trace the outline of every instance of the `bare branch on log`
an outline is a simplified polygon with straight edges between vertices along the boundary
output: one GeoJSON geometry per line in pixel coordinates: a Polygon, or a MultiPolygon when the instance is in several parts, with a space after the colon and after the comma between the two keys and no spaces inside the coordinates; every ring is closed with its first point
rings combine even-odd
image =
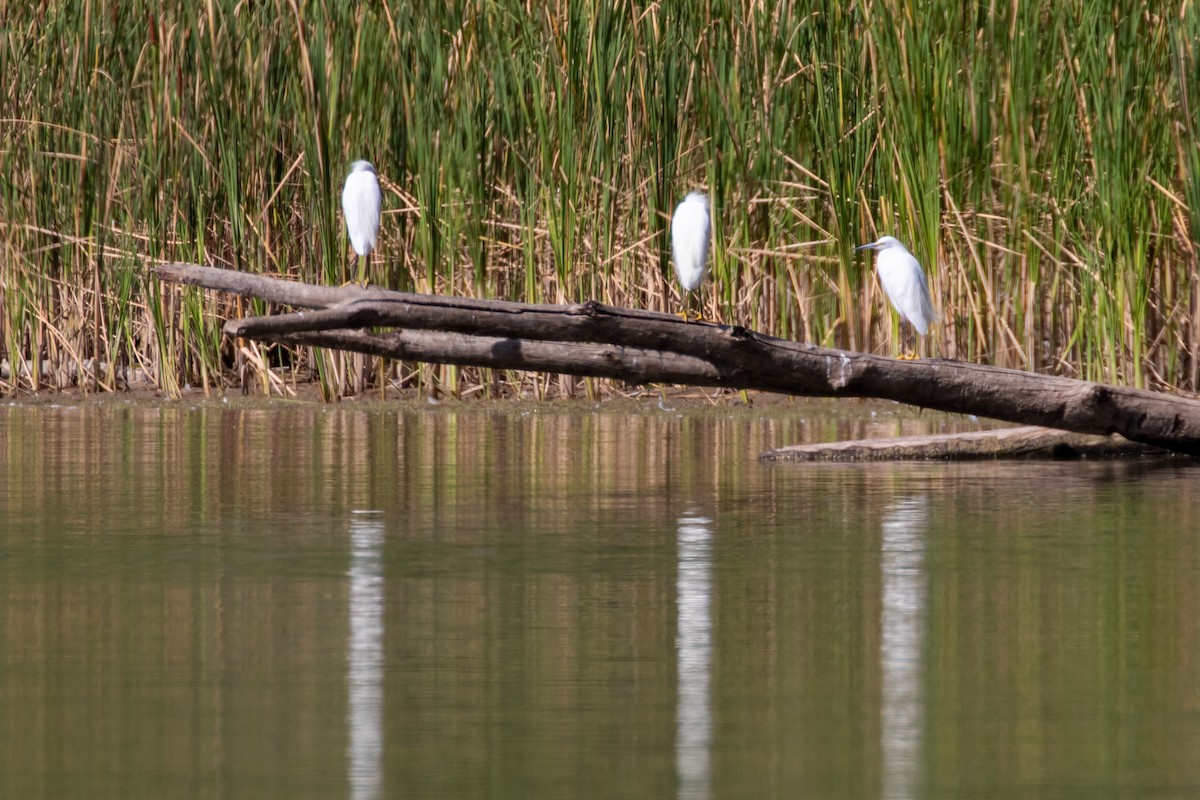
{"type": "Polygon", "coordinates": [[[812,346],[767,336],[736,326],[690,323],[661,313],[609,307],[595,302],[566,306],[540,305],[413,294],[355,287],[319,287],[196,265],[171,264],[155,269],[166,279],[318,310],[229,321],[225,329],[230,336],[338,347],[408,359],[619,378],[631,382],[675,382],[811,396],[852,396],[890,399],[916,406],[1096,435],[1121,434],[1129,440],[1177,451],[1200,455],[1200,401],[1165,394],[940,359],[907,361],[812,346]],[[353,334],[343,328],[387,326],[407,329],[389,344],[374,334],[353,334]],[[441,339],[411,336],[417,331],[442,331],[441,339]],[[410,355],[379,352],[385,346],[410,355]]]}
{"type": "Polygon", "coordinates": [[[226,293],[259,298],[272,302],[306,308],[323,308],[359,296],[363,290],[357,286],[334,287],[318,286],[231,270],[188,264],[175,264],[156,265],[153,270],[161,278],[170,282],[218,290],[226,293]]]}

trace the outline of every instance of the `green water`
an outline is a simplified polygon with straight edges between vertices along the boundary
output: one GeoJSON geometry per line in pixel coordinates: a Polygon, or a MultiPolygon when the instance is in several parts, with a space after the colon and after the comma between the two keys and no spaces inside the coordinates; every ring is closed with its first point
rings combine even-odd
{"type": "Polygon", "coordinates": [[[945,420],[828,404],[757,410],[662,411],[656,406],[340,406],[106,405],[0,407],[0,797],[20,798],[355,797],[665,798],[1197,798],[1200,786],[1200,469],[1159,463],[775,466],[757,463],[759,451],[799,441],[944,428],[945,420]]]}

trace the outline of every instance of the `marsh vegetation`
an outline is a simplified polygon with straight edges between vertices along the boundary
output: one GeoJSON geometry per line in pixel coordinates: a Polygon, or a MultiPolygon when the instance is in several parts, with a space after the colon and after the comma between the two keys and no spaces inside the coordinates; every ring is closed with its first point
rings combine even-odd
{"type": "MultiPolygon", "coordinates": [[[[340,186],[351,160],[370,159],[384,181],[384,220],[370,280],[393,288],[540,302],[583,300],[672,311],[678,302],[669,262],[668,215],[690,187],[705,186],[713,202],[714,248],[706,314],[785,337],[857,350],[895,352],[896,322],[856,245],[890,232],[905,242],[925,267],[944,321],[930,333],[934,354],[1138,386],[1195,390],[1200,386],[1200,144],[1200,11],[1188,3],[1116,8],[1089,2],[994,4],[867,2],[568,2],[343,3],[294,0],[179,2],[75,2],[0,7],[0,353],[10,365],[2,387],[10,393],[72,381],[113,389],[134,369],[168,389],[225,382],[235,358],[250,376],[267,364],[312,365],[334,393],[346,387],[330,359],[222,343],[221,318],[246,311],[199,292],[162,288],[145,269],[155,261],[198,262],[322,283],[342,282],[354,267],[339,211],[340,186]]],[[[424,375],[456,389],[481,377],[450,369],[424,375]]],[[[392,366],[392,378],[419,380],[420,370],[392,366]]]]}

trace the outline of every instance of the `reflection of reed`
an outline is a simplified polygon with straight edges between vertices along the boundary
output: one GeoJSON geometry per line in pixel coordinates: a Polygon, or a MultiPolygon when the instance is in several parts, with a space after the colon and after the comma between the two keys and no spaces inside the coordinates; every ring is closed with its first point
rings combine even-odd
{"type": "Polygon", "coordinates": [[[882,797],[887,798],[909,798],[916,797],[924,723],[923,702],[921,694],[921,653],[924,636],[924,619],[926,608],[926,581],[924,573],[924,534],[927,523],[927,497],[909,497],[895,500],[884,512],[882,526],[881,694],[882,797]]]}
{"type": "Polygon", "coordinates": [[[707,798],[711,796],[711,735],[712,717],[711,678],[712,656],[712,623],[711,614],[712,590],[711,520],[689,514],[679,519],[677,592],[678,614],[677,640],[678,686],[676,757],[679,798],[707,798]]]}
{"type": "Polygon", "coordinates": [[[932,415],[920,420],[864,413],[863,407],[795,400],[779,415],[728,409],[720,419],[682,412],[646,414],[643,406],[580,415],[575,407],[547,414],[536,403],[499,412],[486,405],[432,410],[410,404],[377,411],[316,406],[273,407],[100,405],[50,414],[45,408],[12,408],[0,417],[0,492],[4,492],[7,516],[62,514],[61,526],[92,530],[98,517],[125,518],[134,503],[162,529],[174,530],[180,518],[222,524],[221,515],[246,503],[256,508],[340,513],[352,508],[417,509],[454,514],[453,523],[476,511],[480,482],[488,484],[488,502],[519,510],[531,495],[539,498],[536,515],[577,513],[581,502],[604,503],[618,493],[659,498],[683,482],[702,490],[723,474],[758,473],[752,456],[782,444],[957,429],[957,419],[932,415]],[[60,506],[54,499],[65,492],[80,501],[60,506]]]}
{"type": "Polygon", "coordinates": [[[40,796],[47,782],[111,767],[115,779],[133,780],[138,764],[163,764],[173,785],[238,785],[243,777],[278,776],[275,796],[348,794],[347,772],[367,777],[381,757],[387,783],[427,796],[497,795],[498,763],[512,782],[561,795],[647,796],[775,783],[757,795],[893,796],[916,784],[967,787],[1063,776],[1087,777],[1152,752],[1165,785],[1191,786],[1195,781],[1197,630],[1200,500],[1193,471],[1144,463],[874,465],[765,469],[746,456],[835,423],[700,416],[540,410],[527,416],[478,408],[155,408],[121,405],[63,411],[15,406],[0,414],[0,689],[6,699],[0,765],[10,796],[40,796]],[[722,520],[732,557],[714,571],[709,533],[683,531],[670,499],[687,493],[722,520]],[[386,685],[373,701],[369,620],[386,599],[386,685]],[[929,487],[939,526],[935,601],[932,545],[923,548],[924,499],[879,502],[914,484],[929,487]],[[347,553],[346,522],[352,508],[380,508],[405,525],[387,530],[389,561],[381,574],[379,534],[370,518],[355,520],[347,553]],[[387,751],[372,763],[370,736],[387,720],[387,751]],[[1097,712],[1047,720],[1050,703],[1097,712]],[[963,739],[964,724],[989,719],[988,736],[963,739]],[[1129,711],[1104,717],[1099,699],[1129,711]]]}
{"type": "Polygon", "coordinates": [[[382,795],[383,701],[383,618],[384,586],[382,560],[384,525],[374,515],[356,514],[352,519],[350,531],[351,555],[349,570],[349,638],[347,650],[348,723],[348,782],[353,798],[376,798],[382,795]]]}

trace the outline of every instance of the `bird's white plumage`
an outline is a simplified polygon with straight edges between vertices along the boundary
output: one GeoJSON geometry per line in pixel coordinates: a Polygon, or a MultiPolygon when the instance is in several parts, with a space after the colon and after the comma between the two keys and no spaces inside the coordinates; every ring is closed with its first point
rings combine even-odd
{"type": "Polygon", "coordinates": [[[373,165],[366,161],[355,161],[346,179],[342,195],[342,205],[348,233],[353,248],[359,256],[366,256],[376,248],[382,201],[380,188],[373,165]]]}
{"type": "Polygon", "coordinates": [[[693,191],[675,208],[671,224],[671,244],[675,271],[683,290],[690,292],[696,291],[703,281],[707,271],[707,260],[711,230],[708,199],[703,192],[693,191]]]}
{"type": "Polygon", "coordinates": [[[870,249],[876,251],[876,270],[881,284],[890,301],[899,314],[913,326],[920,335],[926,335],[929,324],[938,321],[938,315],[933,306],[925,276],[920,264],[900,241],[891,236],[884,236],[874,243],[860,246],[856,250],[870,249]]]}

